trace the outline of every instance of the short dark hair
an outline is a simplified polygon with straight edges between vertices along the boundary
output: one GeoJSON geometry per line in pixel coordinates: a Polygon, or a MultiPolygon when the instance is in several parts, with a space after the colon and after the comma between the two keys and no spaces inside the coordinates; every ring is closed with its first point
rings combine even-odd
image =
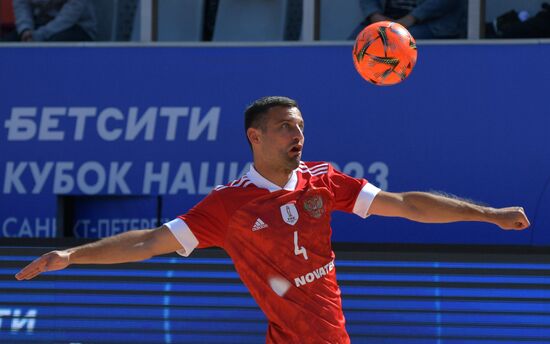
{"type": "MultiPolygon", "coordinates": [[[[265,130],[266,126],[266,112],[273,107],[281,106],[289,108],[298,107],[298,105],[296,101],[290,98],[282,96],[269,96],[258,99],[248,106],[245,111],[245,136],[249,127],[258,128],[265,130]]],[[[250,142],[247,135],[247,140],[250,142]]]]}

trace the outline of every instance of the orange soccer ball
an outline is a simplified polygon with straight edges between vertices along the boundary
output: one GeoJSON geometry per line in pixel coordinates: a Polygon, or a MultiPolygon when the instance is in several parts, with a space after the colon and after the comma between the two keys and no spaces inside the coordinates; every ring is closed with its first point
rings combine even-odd
{"type": "Polygon", "coordinates": [[[356,39],[353,50],[353,57],[355,68],[362,77],[368,81],[376,85],[391,85],[396,84],[404,80],[411,72],[417,60],[417,50],[415,40],[406,28],[397,23],[388,21],[380,21],[372,24],[364,28],[359,34],[356,39]]]}

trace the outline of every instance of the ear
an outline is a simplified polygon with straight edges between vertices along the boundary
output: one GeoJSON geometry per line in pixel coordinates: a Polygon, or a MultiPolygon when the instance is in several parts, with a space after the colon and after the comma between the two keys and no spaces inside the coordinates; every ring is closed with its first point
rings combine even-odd
{"type": "Polygon", "coordinates": [[[254,144],[259,144],[261,141],[261,136],[260,129],[250,127],[247,131],[247,136],[251,143],[254,144]]]}

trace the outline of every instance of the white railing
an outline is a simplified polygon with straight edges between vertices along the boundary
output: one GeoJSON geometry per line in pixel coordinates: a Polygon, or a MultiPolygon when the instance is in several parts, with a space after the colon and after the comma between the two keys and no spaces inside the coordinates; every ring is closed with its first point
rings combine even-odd
{"type": "MultiPolygon", "coordinates": [[[[301,41],[310,42],[318,40],[319,34],[319,22],[320,18],[319,14],[320,0],[303,0],[303,9],[302,30],[301,41]]],[[[140,15],[140,23],[139,40],[142,42],[148,42],[155,41],[155,30],[157,22],[155,7],[158,0],[139,0],[140,15]]],[[[484,32],[485,10],[485,0],[468,0],[468,11],[467,38],[470,40],[477,40],[483,37],[484,32]]]]}

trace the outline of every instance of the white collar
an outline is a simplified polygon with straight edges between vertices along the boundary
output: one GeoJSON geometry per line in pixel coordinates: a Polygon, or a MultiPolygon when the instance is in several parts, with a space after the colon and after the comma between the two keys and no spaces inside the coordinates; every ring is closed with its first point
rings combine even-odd
{"type": "Polygon", "coordinates": [[[279,186],[268,180],[264,177],[254,168],[253,164],[251,164],[250,169],[246,174],[249,180],[258,187],[266,189],[271,192],[282,190],[293,191],[297,188],[296,187],[298,180],[297,173],[297,169],[293,170],[290,178],[284,187],[282,188],[279,186]]]}

